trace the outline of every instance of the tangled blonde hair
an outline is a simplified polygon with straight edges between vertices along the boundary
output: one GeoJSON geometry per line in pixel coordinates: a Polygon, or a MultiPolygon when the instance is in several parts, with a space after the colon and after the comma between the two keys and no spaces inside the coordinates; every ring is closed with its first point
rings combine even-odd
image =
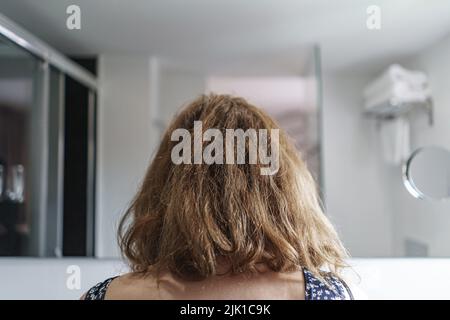
{"type": "Polygon", "coordinates": [[[293,144],[281,129],[279,133],[279,170],[273,175],[261,175],[259,164],[174,164],[171,160],[171,151],[176,142],[171,141],[171,133],[178,128],[183,128],[192,133],[194,121],[202,121],[203,130],[214,128],[222,130],[229,129],[279,129],[275,122],[261,110],[241,98],[224,95],[209,94],[201,96],[181,110],[164,134],[161,143],[140,188],[119,225],[119,242],[122,253],[129,262],[132,270],[139,273],[167,271],[183,279],[200,280],[218,274],[218,267],[225,262],[228,273],[257,272],[257,264],[264,264],[272,271],[285,272],[305,268],[320,277],[322,268],[326,268],[336,276],[340,268],[345,266],[346,253],[333,227],[321,209],[315,182],[293,144]]]}

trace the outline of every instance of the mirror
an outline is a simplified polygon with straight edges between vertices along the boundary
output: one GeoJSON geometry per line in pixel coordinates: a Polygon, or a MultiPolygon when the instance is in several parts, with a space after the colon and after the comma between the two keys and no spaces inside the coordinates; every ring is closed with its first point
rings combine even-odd
{"type": "MultiPolygon", "coordinates": [[[[65,55],[73,57],[97,57],[99,85],[98,108],[79,108],[85,100],[75,85],[73,95],[62,100],[73,105],[58,109],[58,95],[50,94],[49,123],[59,123],[49,127],[49,195],[47,220],[31,212],[30,198],[45,179],[33,179],[36,175],[30,155],[46,149],[19,142],[12,128],[4,133],[6,100],[13,92],[23,93],[12,104],[31,101],[21,109],[26,121],[32,121],[31,106],[33,96],[25,97],[26,90],[12,90],[4,80],[17,85],[6,72],[19,64],[13,62],[19,47],[0,42],[0,224],[6,225],[6,205],[10,207],[7,230],[21,241],[6,240],[0,229],[0,255],[36,255],[49,256],[94,255],[99,258],[117,258],[116,225],[134,195],[164,129],[179,107],[200,94],[212,91],[240,95],[269,112],[294,139],[317,183],[324,209],[351,255],[355,257],[450,257],[450,201],[416,201],[416,199],[448,199],[449,152],[436,147],[417,148],[425,146],[440,145],[450,150],[450,97],[447,86],[450,75],[450,1],[416,2],[414,6],[407,0],[378,0],[383,15],[381,28],[371,29],[366,22],[372,18],[366,11],[373,2],[357,0],[326,2],[290,1],[289,5],[276,6],[267,0],[244,9],[239,2],[220,1],[220,18],[215,1],[187,6],[179,1],[168,6],[165,1],[134,1],[132,6],[121,0],[107,6],[98,5],[103,1],[78,0],[82,13],[82,28],[76,31],[65,28],[67,1],[0,1],[0,12],[65,55]],[[417,99],[416,87],[429,89],[432,104],[422,107],[398,103],[417,99]],[[65,148],[59,135],[63,127],[66,137],[81,137],[65,148]],[[16,224],[30,227],[30,235],[14,232],[16,224]],[[94,129],[97,125],[94,143],[87,143],[88,127],[94,129]],[[14,197],[24,201],[12,204],[8,197],[12,189],[14,197]],[[75,244],[80,250],[64,250],[65,245],[75,244]],[[369,87],[370,100],[363,94],[369,87]],[[416,26],[418,31],[412,33],[409,26],[416,26]],[[75,166],[82,163],[83,173],[75,166]],[[26,251],[30,243],[36,246],[26,251]],[[405,191],[405,185],[414,196],[405,191]]],[[[71,83],[63,81],[66,89],[71,83]]]]}
{"type": "Polygon", "coordinates": [[[450,199],[450,151],[440,147],[433,146],[418,149],[412,154],[404,166],[404,173],[403,177],[405,187],[414,197],[419,199],[440,200],[450,199]]]}

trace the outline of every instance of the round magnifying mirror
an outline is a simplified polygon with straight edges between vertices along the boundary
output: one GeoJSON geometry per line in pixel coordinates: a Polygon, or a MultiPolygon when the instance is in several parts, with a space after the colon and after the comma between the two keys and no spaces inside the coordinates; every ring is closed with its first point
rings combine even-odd
{"type": "Polygon", "coordinates": [[[406,189],[415,197],[420,199],[439,200],[450,199],[450,151],[441,147],[431,146],[418,149],[412,154],[404,166],[403,171],[403,179],[406,189]]]}

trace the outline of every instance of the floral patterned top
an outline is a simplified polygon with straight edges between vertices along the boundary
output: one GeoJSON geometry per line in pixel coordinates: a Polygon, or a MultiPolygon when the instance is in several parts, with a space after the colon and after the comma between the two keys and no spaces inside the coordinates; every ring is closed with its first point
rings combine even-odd
{"type": "Polygon", "coordinates": [[[309,271],[307,269],[303,269],[304,276],[305,282],[305,300],[354,300],[353,295],[351,291],[347,285],[344,281],[336,277],[329,274],[325,276],[326,283],[322,281],[316,277],[309,271]]]}
{"type": "MultiPolygon", "coordinates": [[[[353,300],[353,296],[349,288],[344,281],[330,275],[325,276],[327,283],[319,279],[306,269],[303,269],[305,284],[305,300],[353,300]]],[[[117,276],[115,277],[109,278],[89,289],[85,296],[85,300],[104,300],[108,288],[110,284],[117,276]]]]}

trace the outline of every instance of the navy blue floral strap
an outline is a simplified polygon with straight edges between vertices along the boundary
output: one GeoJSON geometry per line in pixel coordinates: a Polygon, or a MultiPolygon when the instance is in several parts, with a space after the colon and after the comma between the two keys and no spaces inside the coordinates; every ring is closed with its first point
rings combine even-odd
{"type": "Polygon", "coordinates": [[[341,280],[334,276],[330,274],[325,276],[325,280],[329,283],[328,284],[322,281],[316,277],[308,270],[304,269],[303,271],[305,280],[305,300],[342,300],[353,299],[353,296],[350,290],[343,280],[341,280]]]}
{"type": "Polygon", "coordinates": [[[106,293],[107,290],[110,284],[117,276],[116,277],[112,277],[107,279],[104,281],[97,284],[88,290],[87,294],[86,292],[85,300],[104,300],[106,293]]]}

